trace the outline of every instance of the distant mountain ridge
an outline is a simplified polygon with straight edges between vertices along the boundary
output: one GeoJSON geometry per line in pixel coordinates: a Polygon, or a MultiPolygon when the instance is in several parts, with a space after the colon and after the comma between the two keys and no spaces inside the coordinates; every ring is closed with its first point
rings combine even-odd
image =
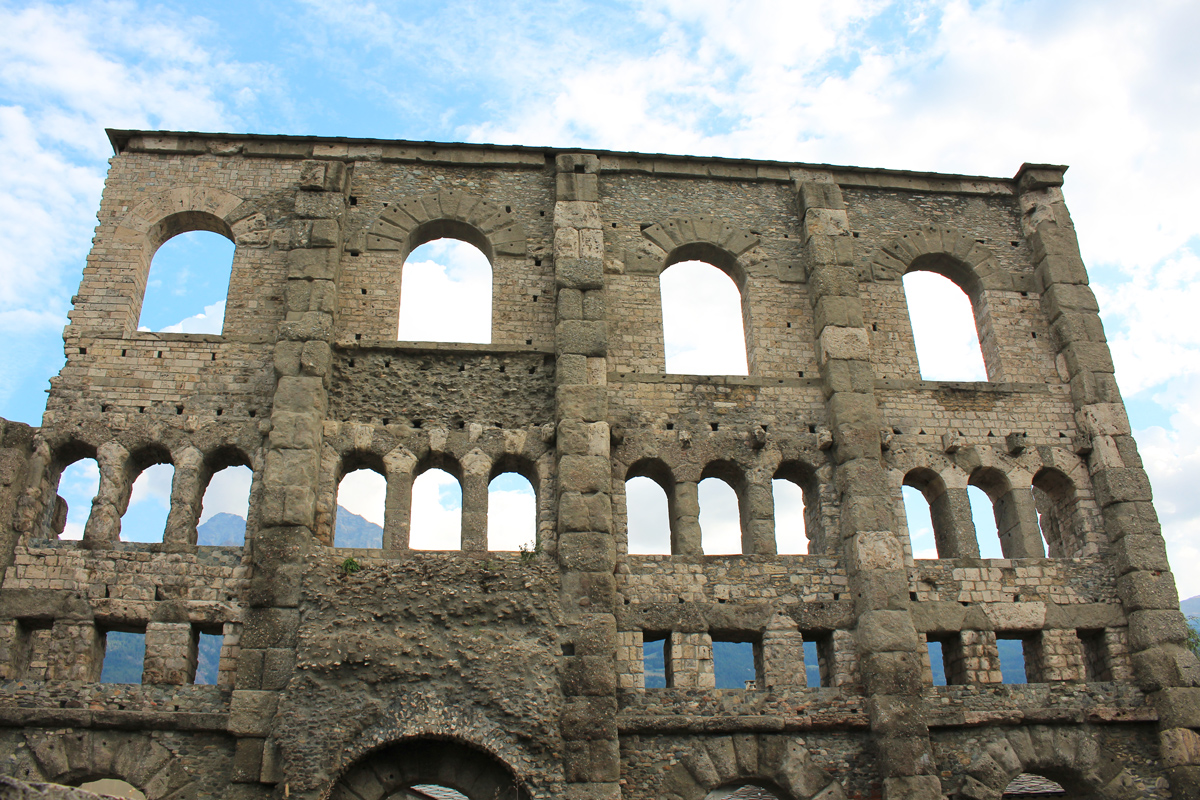
{"type": "MultiPolygon", "coordinates": [[[[362,548],[381,548],[383,531],[381,526],[351,512],[339,505],[337,509],[334,544],[339,547],[362,548]]],[[[197,527],[197,544],[203,546],[244,546],[246,520],[234,514],[222,512],[214,515],[205,522],[197,527]]]]}

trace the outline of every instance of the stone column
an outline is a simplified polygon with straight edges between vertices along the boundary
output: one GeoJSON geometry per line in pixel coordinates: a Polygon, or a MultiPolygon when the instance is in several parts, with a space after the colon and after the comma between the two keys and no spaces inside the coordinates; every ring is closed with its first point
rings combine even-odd
{"type": "Polygon", "coordinates": [[[295,218],[290,222],[292,247],[287,256],[286,317],[280,325],[274,355],[274,368],[278,380],[274,395],[259,507],[259,529],[250,542],[252,568],[228,728],[237,739],[233,780],[240,783],[274,783],[276,779],[262,755],[272,727],[279,691],[285,687],[294,669],[298,631],[302,573],[314,539],[323,424],[327,408],[340,262],[341,219],[345,206],[346,168],[339,162],[304,161],[295,198],[295,218]]]}
{"type": "Polygon", "coordinates": [[[472,451],[463,460],[462,500],[461,515],[461,549],[465,552],[486,552],[488,548],[488,515],[490,459],[480,451],[472,451]]]}
{"type": "Polygon", "coordinates": [[[773,555],[777,553],[775,534],[775,516],[771,478],[769,474],[757,471],[747,476],[743,496],[739,498],[739,505],[742,533],[742,550],[743,554],[773,555]]]}
{"type": "Polygon", "coordinates": [[[384,458],[386,474],[385,519],[382,545],[384,550],[409,550],[413,472],[418,459],[406,449],[401,447],[388,453],[384,458]]]}
{"type": "Polygon", "coordinates": [[[85,526],[83,541],[89,547],[108,547],[119,541],[121,518],[127,507],[132,487],[129,472],[129,452],[117,442],[108,442],[98,448],[97,461],[100,475],[97,493],[92,502],[92,508],[85,526]]]}
{"type": "Polygon", "coordinates": [[[930,505],[931,519],[939,558],[979,558],[979,549],[976,530],[973,522],[967,489],[946,487],[932,482],[922,491],[930,505]]]}
{"type": "Polygon", "coordinates": [[[885,800],[931,800],[941,797],[940,781],[935,774],[927,726],[921,709],[922,671],[918,636],[909,611],[908,575],[892,509],[895,500],[881,460],[880,419],[874,396],[874,379],[848,220],[840,188],[830,180],[800,182],[797,195],[805,252],[809,298],[813,306],[818,358],[832,432],[836,487],[841,497],[842,551],[855,604],[859,665],[868,699],[871,729],[885,800]]]}
{"type": "Polygon", "coordinates": [[[563,796],[571,800],[619,800],[620,761],[616,722],[615,542],[612,529],[610,440],[607,419],[607,351],[603,267],[604,248],[598,189],[599,158],[590,154],[562,154],[556,158],[557,200],[554,213],[556,289],[556,389],[559,561],[562,583],[561,601],[570,639],[564,647],[563,693],[564,705],[560,726],[564,742],[563,760],[566,789],[563,796]]]}
{"type": "Polygon", "coordinates": [[[699,519],[698,483],[690,481],[677,481],[674,486],[669,509],[671,516],[671,549],[673,554],[686,555],[702,555],[702,536],[699,519]]]}
{"type": "Polygon", "coordinates": [[[785,613],[776,613],[768,624],[763,636],[760,649],[761,661],[757,670],[761,689],[785,687],[807,687],[803,638],[795,621],[785,613]]]}
{"type": "Polygon", "coordinates": [[[1055,338],[1060,370],[1069,378],[1077,428],[1077,451],[1086,457],[1096,499],[1100,506],[1118,577],[1117,591],[1129,621],[1129,643],[1136,677],[1144,691],[1150,692],[1158,712],[1161,754],[1174,793],[1181,797],[1200,797],[1200,665],[1185,645],[1188,625],[1178,607],[1178,595],[1169,566],[1151,492],[1114,377],[1113,363],[1070,217],[1062,195],[1063,167],[1025,164],[1015,178],[1022,211],[1022,227],[1034,253],[1036,283],[1055,338]]]}
{"type": "Polygon", "coordinates": [[[204,473],[203,455],[197,448],[189,447],[177,458],[174,469],[169,513],[164,530],[163,543],[174,548],[195,545],[197,537],[196,528],[201,511],[204,489],[201,484],[204,473]]]}
{"type": "Polygon", "coordinates": [[[994,511],[1002,552],[1005,558],[1045,558],[1045,551],[1038,523],[1036,506],[1032,492],[1028,485],[1011,488],[994,502],[994,511]]]}
{"type": "Polygon", "coordinates": [[[198,641],[190,624],[186,622],[150,622],[147,626],[145,638],[145,654],[142,684],[166,684],[181,685],[193,682],[197,665],[198,654],[197,649],[198,641]]]}

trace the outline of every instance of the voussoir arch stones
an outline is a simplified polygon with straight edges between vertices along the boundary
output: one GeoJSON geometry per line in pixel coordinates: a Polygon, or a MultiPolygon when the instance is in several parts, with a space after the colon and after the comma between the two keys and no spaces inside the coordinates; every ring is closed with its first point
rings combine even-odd
{"type": "Polygon", "coordinates": [[[1011,291],[1015,289],[1013,276],[1000,265],[992,251],[965,232],[956,228],[928,226],[898,235],[874,252],[871,267],[873,280],[885,282],[898,281],[907,273],[916,269],[925,269],[939,273],[952,280],[970,294],[979,289],[1011,291]]]}
{"type": "Polygon", "coordinates": [[[149,734],[116,731],[83,730],[66,733],[27,735],[27,741],[39,769],[47,782],[59,784],[75,784],[101,778],[119,778],[140,789],[149,800],[184,800],[196,797],[196,785],[167,748],[151,739],[149,734]]]}
{"type": "Polygon", "coordinates": [[[445,236],[462,239],[478,247],[491,260],[497,255],[521,257],[528,251],[525,229],[508,206],[494,204],[469,193],[454,190],[440,192],[404,199],[390,204],[367,226],[362,246],[371,251],[398,251],[405,255],[424,242],[445,236]]]}
{"type": "Polygon", "coordinates": [[[1079,795],[1114,800],[1131,800],[1144,796],[1145,788],[1108,752],[1101,747],[1093,730],[1083,727],[1034,725],[1014,728],[997,734],[977,751],[952,798],[967,800],[999,800],[1010,782],[1021,773],[1033,773],[1057,782],[1072,796],[1079,795]]]}
{"type": "Polygon", "coordinates": [[[239,245],[258,243],[250,233],[264,227],[261,216],[248,213],[249,209],[243,207],[243,199],[219,188],[202,186],[188,186],[163,191],[146,198],[131,209],[121,220],[114,235],[117,241],[148,247],[147,258],[164,242],[177,234],[197,230],[207,230],[226,236],[239,245]]]}
{"type": "Polygon", "coordinates": [[[690,751],[682,755],[678,764],[667,774],[659,794],[665,800],[701,800],[714,789],[739,782],[769,782],[784,792],[786,800],[843,800],[846,796],[840,783],[812,762],[809,751],[803,740],[783,735],[754,735],[749,734],[708,738],[693,745],[690,751]]]}
{"type": "Polygon", "coordinates": [[[658,274],[667,267],[677,262],[694,259],[710,261],[740,282],[741,272],[736,263],[739,257],[760,243],[760,238],[749,230],[734,227],[714,217],[706,216],[668,218],[642,229],[642,235],[665,253],[665,257],[656,258],[643,252],[631,250],[626,252],[626,271],[633,273],[658,274]]]}

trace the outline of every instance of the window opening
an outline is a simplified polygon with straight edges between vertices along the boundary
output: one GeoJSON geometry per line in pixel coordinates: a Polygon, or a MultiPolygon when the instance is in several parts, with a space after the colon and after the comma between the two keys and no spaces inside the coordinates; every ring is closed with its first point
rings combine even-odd
{"type": "Polygon", "coordinates": [[[947,673],[945,655],[942,642],[931,638],[927,643],[927,649],[932,679],[932,685],[937,686],[943,686],[947,685],[947,673]]]}
{"type": "Polygon", "coordinates": [[[146,543],[163,541],[167,518],[169,514],[174,467],[168,463],[159,463],[148,467],[141,472],[133,484],[127,509],[121,519],[120,541],[146,543]]]}
{"type": "Polygon", "coordinates": [[[66,504],[65,515],[62,519],[51,519],[52,529],[57,531],[60,522],[62,526],[59,539],[81,540],[99,485],[99,471],[97,461],[93,458],[83,458],[65,467],[60,476],[57,492],[66,504]]]}
{"type": "Polygon", "coordinates": [[[199,630],[198,634],[197,657],[197,667],[193,682],[197,685],[216,685],[218,681],[221,648],[223,644],[223,634],[199,630]]]}
{"type": "Polygon", "coordinates": [[[339,483],[337,495],[337,507],[334,536],[334,547],[343,547],[377,549],[382,548],[382,542],[386,492],[386,479],[376,471],[363,467],[347,473],[339,483]]]}
{"type": "Polygon", "coordinates": [[[817,637],[811,637],[805,634],[803,644],[805,677],[807,687],[826,687],[831,685],[831,677],[827,666],[823,664],[823,658],[817,637]]]}
{"type": "Polygon", "coordinates": [[[660,633],[644,632],[642,650],[644,682],[645,688],[666,688],[669,684],[668,662],[669,634],[660,633]]]}
{"type": "Polygon", "coordinates": [[[1085,681],[1091,682],[1112,680],[1111,665],[1104,630],[1078,630],[1077,634],[1081,644],[1084,665],[1085,681]]]}
{"type": "Polygon", "coordinates": [[[488,509],[487,532],[489,550],[530,552],[535,549],[537,536],[537,513],[535,492],[531,482],[521,474],[514,472],[504,472],[492,479],[488,488],[488,509]]]}
{"type": "Polygon", "coordinates": [[[1077,547],[1074,523],[1077,511],[1077,498],[1073,483],[1066,475],[1056,469],[1044,468],[1035,475],[1032,481],[1032,489],[1039,525],[1047,555],[1051,557],[1068,557],[1077,547]]]}
{"type": "Polygon", "coordinates": [[[159,247],[153,257],[141,306],[138,330],[179,333],[221,334],[223,326],[235,247],[233,242],[221,234],[202,230],[197,230],[176,235],[159,247]]]}
{"type": "Polygon", "coordinates": [[[46,680],[49,665],[49,658],[52,636],[51,622],[47,620],[16,620],[16,633],[10,653],[9,677],[13,679],[46,680]]]}
{"type": "Polygon", "coordinates": [[[933,381],[987,381],[987,376],[971,301],[965,292],[951,280],[933,272],[913,271],[902,277],[921,379],[933,381]]]}
{"type": "Polygon", "coordinates": [[[79,788],[99,795],[127,800],[146,800],[145,794],[135,787],[127,782],[119,779],[105,778],[80,784],[79,788]]]}
{"type": "Polygon", "coordinates": [[[671,536],[668,498],[666,492],[658,482],[649,477],[639,476],[625,481],[626,495],[628,550],[629,554],[671,554],[671,536]]]}
{"type": "Polygon", "coordinates": [[[1031,665],[1037,660],[1039,644],[1035,638],[1018,635],[998,633],[996,642],[1003,684],[1022,684],[1034,682],[1029,675],[1031,665]]]}
{"type": "Polygon", "coordinates": [[[660,281],[666,373],[717,375],[748,375],[747,358],[741,294],[732,278],[713,265],[699,261],[687,261],[672,265],[661,274],[660,281]]]}
{"type": "Polygon", "coordinates": [[[431,468],[414,479],[412,490],[410,547],[421,550],[461,550],[462,493],[459,481],[449,473],[441,469],[431,468]]]}
{"type": "Polygon", "coordinates": [[[492,310],[492,269],[487,257],[477,247],[457,239],[444,238],[432,241],[415,248],[404,262],[401,275],[401,296],[397,339],[403,341],[424,341],[490,343],[492,310]]]}
{"type": "Polygon", "coordinates": [[[990,559],[999,559],[1004,557],[1002,551],[995,514],[994,506],[988,494],[982,489],[971,484],[967,490],[981,558],[990,559]]]}
{"type": "Polygon", "coordinates": [[[712,634],[712,655],[716,689],[758,689],[760,679],[761,651],[759,644],[747,635],[712,634]]]}
{"type": "Polygon", "coordinates": [[[901,489],[910,543],[914,559],[937,559],[939,555],[936,544],[930,506],[922,492],[912,486],[904,485],[901,489]]]}
{"type": "Polygon", "coordinates": [[[109,630],[104,633],[104,656],[100,683],[141,684],[145,654],[145,633],[125,631],[109,630]]]}
{"type": "Polygon", "coordinates": [[[213,475],[204,493],[197,532],[197,544],[203,546],[244,546],[250,492],[253,475],[250,467],[238,465],[221,469],[213,475]]]}
{"type": "Polygon", "coordinates": [[[720,478],[710,477],[699,482],[698,489],[700,512],[699,517],[702,552],[707,555],[720,554],[740,554],[742,550],[740,518],[737,494],[731,485],[720,478]]]}
{"type": "Polygon", "coordinates": [[[776,545],[778,554],[806,554],[810,552],[810,541],[806,534],[805,520],[806,512],[803,489],[794,482],[784,479],[775,479],[771,482],[774,504],[776,545]]]}

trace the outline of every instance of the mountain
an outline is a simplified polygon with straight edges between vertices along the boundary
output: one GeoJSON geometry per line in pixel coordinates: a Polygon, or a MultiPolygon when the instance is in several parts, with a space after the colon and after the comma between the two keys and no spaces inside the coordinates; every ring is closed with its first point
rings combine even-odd
{"type": "Polygon", "coordinates": [[[339,547],[362,548],[382,548],[382,527],[370,521],[347,510],[339,505],[337,511],[334,540],[334,546],[339,547]]]}
{"type": "Polygon", "coordinates": [[[1200,616],[1200,595],[1198,595],[1181,601],[1180,606],[1184,614],[1189,617],[1200,616]]]}
{"type": "Polygon", "coordinates": [[[197,527],[197,544],[204,546],[240,546],[244,544],[246,520],[236,515],[223,512],[214,515],[207,521],[197,527]]]}

